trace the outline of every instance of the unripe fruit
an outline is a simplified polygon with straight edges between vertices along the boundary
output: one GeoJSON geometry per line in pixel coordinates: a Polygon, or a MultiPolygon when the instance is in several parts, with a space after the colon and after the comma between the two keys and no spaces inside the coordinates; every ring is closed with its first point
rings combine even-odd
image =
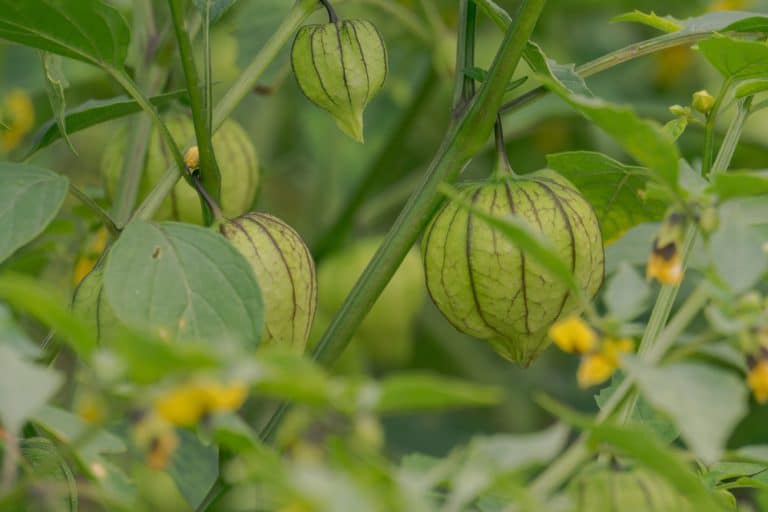
{"type": "Polygon", "coordinates": [[[387,54],[383,39],[373,24],[363,20],[343,20],[320,25],[308,25],[301,28],[297,34],[291,52],[291,62],[299,87],[308,99],[334,116],[340,129],[358,142],[363,142],[363,112],[367,104],[381,89],[387,74],[387,54]]]}
{"type": "MultiPolygon", "coordinates": [[[[255,198],[259,180],[259,168],[254,148],[246,133],[235,121],[227,120],[213,136],[213,145],[221,175],[221,205],[225,215],[234,217],[249,210],[255,198]]],[[[161,205],[155,216],[156,221],[172,219],[190,223],[203,224],[200,199],[197,192],[185,179],[180,179],[173,190],[161,205]]],[[[143,199],[161,178],[167,169],[176,164],[155,127],[150,137],[145,166],[139,190],[139,200],[143,199]]],[[[102,170],[108,195],[113,199],[116,195],[120,176],[123,166],[125,150],[129,133],[125,130],[118,134],[106,149],[102,159],[102,170]]],[[[190,118],[179,113],[172,113],[163,117],[174,140],[181,147],[195,137],[194,127],[190,118]]]]}
{"type": "MultiPolygon", "coordinates": [[[[577,309],[579,302],[566,285],[550,275],[524,252],[456,202],[448,202],[436,215],[425,233],[422,249],[428,291],[437,307],[457,329],[472,336],[489,341],[498,354],[527,367],[548,343],[546,332],[552,323],[577,309]]],[[[570,268],[577,282],[591,298],[604,280],[604,252],[598,221],[590,205],[570,182],[553,171],[546,169],[527,175],[503,175],[486,183],[470,184],[462,189],[461,197],[475,208],[498,217],[516,215],[551,241],[556,253],[570,268]]]]}
{"type": "MultiPolygon", "coordinates": [[[[413,248],[407,255],[399,268],[358,328],[355,335],[361,345],[376,363],[386,366],[397,366],[409,358],[412,344],[411,331],[416,316],[423,306],[424,294],[424,283],[423,272],[417,251],[413,248]]],[[[318,271],[318,278],[320,294],[320,310],[324,317],[331,318],[338,311],[346,297],[382,242],[382,237],[369,237],[358,241],[349,247],[329,256],[321,265],[318,271]]]]}
{"type": "Polygon", "coordinates": [[[261,339],[261,345],[272,344],[290,348],[300,353],[304,351],[315,314],[317,303],[317,281],[313,259],[302,239],[291,227],[276,217],[263,213],[249,213],[219,225],[220,232],[250,263],[260,287],[265,307],[265,330],[261,339]]]}

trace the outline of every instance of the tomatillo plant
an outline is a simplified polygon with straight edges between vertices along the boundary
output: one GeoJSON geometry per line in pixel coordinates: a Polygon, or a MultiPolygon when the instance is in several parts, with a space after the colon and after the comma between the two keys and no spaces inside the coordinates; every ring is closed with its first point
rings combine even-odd
{"type": "Polygon", "coordinates": [[[761,509],[767,502],[768,442],[763,422],[768,394],[768,181],[759,156],[766,146],[761,116],[768,101],[768,17],[712,4],[699,14],[695,2],[654,8],[676,10],[667,16],[564,1],[520,0],[512,12],[493,0],[297,0],[293,2],[42,0],[0,0],[0,39],[4,40],[0,97],[0,510],[267,510],[271,511],[672,510],[713,512],[761,509]],[[555,62],[548,51],[579,62],[596,53],[594,33],[606,21],[640,24],[661,34],[620,47],[641,32],[621,26],[600,33],[600,45],[618,49],[579,65],[555,62]],[[642,57],[637,66],[599,78],[600,73],[642,57]],[[519,112],[549,94],[557,101],[519,112]]]}

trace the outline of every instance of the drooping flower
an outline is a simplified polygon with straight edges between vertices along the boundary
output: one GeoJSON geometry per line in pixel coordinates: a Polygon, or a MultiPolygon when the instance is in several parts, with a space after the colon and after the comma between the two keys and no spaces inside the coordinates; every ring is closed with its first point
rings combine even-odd
{"type": "Polygon", "coordinates": [[[247,396],[247,388],[243,383],[237,382],[225,384],[212,379],[194,379],[169,390],[155,401],[154,409],[159,416],[174,425],[181,426],[192,426],[209,414],[236,410],[241,406],[247,396]]]}
{"type": "Polygon", "coordinates": [[[570,353],[584,354],[593,351],[597,345],[598,337],[595,331],[585,322],[579,317],[575,315],[571,315],[562,320],[558,321],[549,328],[548,334],[555,344],[564,351],[570,353]]]}

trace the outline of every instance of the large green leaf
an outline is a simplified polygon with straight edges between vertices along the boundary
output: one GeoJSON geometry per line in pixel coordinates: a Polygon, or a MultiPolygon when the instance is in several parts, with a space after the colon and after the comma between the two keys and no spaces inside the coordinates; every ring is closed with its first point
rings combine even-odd
{"type": "Polygon", "coordinates": [[[622,263],[607,285],[603,297],[606,307],[617,319],[625,321],[631,320],[646,310],[648,300],[650,293],[650,287],[645,279],[641,277],[631,264],[622,263]]]}
{"type": "Polygon", "coordinates": [[[258,343],[263,329],[263,304],[259,287],[250,265],[240,253],[221,236],[210,230],[196,226],[172,222],[157,224],[136,220],[128,225],[109,253],[104,276],[104,292],[116,316],[129,327],[150,331],[165,340],[192,339],[217,344],[235,343],[241,346],[255,347],[258,343]]]}
{"type": "MultiPolygon", "coordinates": [[[[67,133],[71,134],[101,123],[136,113],[142,110],[135,100],[122,96],[104,100],[90,100],[64,113],[63,121],[66,125],[67,133]]],[[[33,144],[26,157],[62,138],[62,133],[57,119],[51,119],[41,125],[32,138],[33,144]]],[[[175,100],[185,98],[188,94],[186,90],[182,90],[160,95],[150,98],[150,102],[157,107],[163,106],[175,100]]]]}
{"type": "Polygon", "coordinates": [[[62,376],[52,369],[42,366],[38,366],[23,359],[10,345],[0,344],[0,418],[4,427],[13,435],[17,434],[26,420],[50,399],[63,382],[62,376]]]}
{"type": "Polygon", "coordinates": [[[577,111],[603,130],[618,142],[628,154],[641,164],[649,169],[650,174],[674,190],[678,188],[679,153],[672,137],[655,121],[640,118],[630,107],[610,103],[604,100],[572,93],[559,82],[548,76],[539,74],[539,77],[549,89],[557,94],[577,111]]]}
{"type": "Polygon", "coordinates": [[[455,379],[423,374],[400,374],[388,378],[379,383],[378,398],[374,407],[378,413],[397,412],[405,412],[415,410],[445,409],[449,408],[475,406],[486,406],[496,404],[501,400],[502,396],[498,389],[455,379]]]}
{"type": "Polygon", "coordinates": [[[736,292],[746,291],[754,285],[768,269],[768,257],[762,248],[765,239],[757,227],[749,225],[741,219],[725,219],[711,238],[708,245],[708,252],[711,263],[726,285],[736,292]]]}
{"type": "Polygon", "coordinates": [[[593,207],[600,223],[604,239],[608,244],[620,237],[629,229],[644,222],[662,219],[666,206],[660,201],[644,198],[642,194],[650,178],[648,170],[642,167],[628,166],[600,153],[584,151],[547,154],[547,166],[565,176],[582,194],[593,207]]]}
{"type": "Polygon", "coordinates": [[[739,79],[751,78],[768,76],[768,47],[762,42],[732,39],[727,37],[718,36],[713,38],[699,42],[698,46],[700,51],[719,72],[726,78],[739,79]]]}
{"type": "Polygon", "coordinates": [[[487,489],[495,482],[515,471],[528,467],[546,463],[559,453],[567,439],[568,428],[561,424],[557,424],[543,431],[524,435],[499,435],[475,438],[468,447],[466,459],[453,479],[453,489],[448,498],[445,510],[465,510],[465,505],[487,489]]]}
{"type": "Polygon", "coordinates": [[[673,420],[687,444],[705,463],[711,464],[719,459],[729,435],[737,423],[747,413],[747,390],[742,380],[732,373],[712,366],[699,363],[686,362],[667,365],[659,367],[650,366],[634,358],[627,358],[625,364],[627,372],[633,377],[646,400],[673,420]]]}
{"type": "Polygon", "coordinates": [[[68,191],[69,182],[66,178],[46,169],[23,164],[0,163],[0,263],[20,247],[35,238],[54,219],[62,204],[68,191]]]}
{"type": "Polygon", "coordinates": [[[195,511],[200,505],[218,477],[219,473],[218,466],[218,448],[211,444],[205,444],[193,433],[187,430],[178,430],[178,436],[180,440],[179,446],[174,452],[169,463],[168,472],[177,485],[181,493],[195,511]]]}
{"type": "Polygon", "coordinates": [[[128,25],[117,10],[100,0],[0,0],[0,38],[26,45],[107,68],[121,69],[125,60],[130,38],[128,25]]]}
{"type": "MultiPolygon", "coordinates": [[[[20,450],[23,456],[26,475],[45,490],[38,506],[45,504],[53,510],[62,511],[77,512],[78,506],[77,484],[71,470],[55,445],[48,439],[44,437],[32,437],[24,439],[20,442],[20,450]]],[[[27,503],[31,510],[39,510],[33,503],[27,503]]]]}

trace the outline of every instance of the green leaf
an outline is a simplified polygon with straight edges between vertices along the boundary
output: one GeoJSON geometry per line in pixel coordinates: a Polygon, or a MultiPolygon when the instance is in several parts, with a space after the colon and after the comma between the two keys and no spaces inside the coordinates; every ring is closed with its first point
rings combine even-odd
{"type": "Polygon", "coordinates": [[[708,191],[716,194],[722,200],[726,201],[733,198],[763,195],[768,195],[768,171],[763,170],[761,171],[730,171],[726,173],[718,173],[713,176],[708,191]]]}
{"type": "Polygon", "coordinates": [[[193,0],[193,2],[202,15],[208,8],[209,18],[211,23],[215,22],[229,9],[235,4],[237,0],[193,0]]]}
{"type": "Polygon", "coordinates": [[[398,374],[384,380],[378,384],[378,399],[375,404],[374,411],[381,413],[404,412],[418,410],[428,410],[475,406],[487,406],[497,404],[502,398],[501,392],[496,388],[474,384],[470,382],[431,375],[421,374],[398,374]]]}
{"type": "Polygon", "coordinates": [[[253,348],[258,344],[263,328],[263,304],[259,287],[250,265],[240,253],[222,237],[210,230],[196,226],[172,222],[156,224],[136,220],[128,225],[109,253],[104,276],[104,292],[116,316],[127,326],[140,330],[148,330],[165,340],[194,339],[216,344],[233,343],[253,348]]]}
{"type": "Polygon", "coordinates": [[[600,153],[584,151],[576,151],[546,155],[548,167],[565,176],[584,196],[594,209],[600,223],[604,241],[608,244],[620,237],[629,229],[639,224],[653,220],[661,220],[667,207],[660,201],[643,199],[642,193],[650,178],[648,170],[641,167],[628,166],[600,153]]]}
{"type": "Polygon", "coordinates": [[[618,142],[626,152],[641,164],[649,169],[652,176],[656,177],[659,181],[676,190],[679,165],[679,152],[673,140],[657,122],[639,118],[630,107],[613,104],[598,98],[591,98],[571,93],[559,83],[546,76],[538,75],[547,87],[558,95],[584,116],[606,132],[618,142]]]}
{"type": "Polygon", "coordinates": [[[636,9],[635,11],[616,16],[610,22],[631,22],[643,24],[667,33],[676,32],[684,27],[679,21],[669,16],[663,17],[656,15],[653,11],[650,13],[644,13],[636,9]]]}
{"type": "Polygon", "coordinates": [[[57,336],[69,343],[81,358],[87,360],[97,345],[95,334],[84,324],[78,319],[74,317],[66,306],[67,301],[61,294],[60,290],[26,276],[9,273],[5,273],[0,276],[0,297],[14,307],[32,316],[45,325],[56,330],[57,336]]]}
{"type": "Polygon", "coordinates": [[[215,445],[203,444],[193,432],[181,429],[176,431],[180,441],[178,448],[174,452],[169,463],[168,472],[177,485],[181,493],[195,511],[200,505],[218,477],[219,473],[218,466],[218,450],[215,445]]]}
{"type": "Polygon", "coordinates": [[[453,480],[453,490],[446,503],[445,510],[465,510],[465,505],[492,486],[494,482],[515,471],[528,467],[546,463],[559,453],[567,440],[568,428],[561,424],[556,424],[543,431],[525,435],[506,435],[502,434],[486,437],[480,437],[473,439],[467,450],[467,458],[453,480]]]}
{"type": "Polygon", "coordinates": [[[768,466],[768,445],[762,444],[764,445],[751,445],[743,446],[737,449],[735,453],[739,456],[752,461],[762,463],[768,466]]]}
{"type": "Polygon", "coordinates": [[[525,251],[528,256],[553,276],[567,285],[574,294],[583,295],[584,291],[580,288],[568,266],[558,255],[551,242],[534,229],[524,220],[515,216],[496,217],[473,207],[461,198],[452,187],[444,184],[440,187],[440,191],[453,201],[469,211],[476,217],[489,226],[495,229],[516,246],[525,251]]]}
{"type": "Polygon", "coordinates": [[[574,64],[562,65],[546,57],[542,49],[536,44],[532,42],[528,42],[523,55],[531,69],[536,74],[548,76],[552,80],[571,93],[580,95],[586,97],[591,97],[592,93],[586,84],[582,76],[578,74],[574,64]]]}
{"type": "Polygon", "coordinates": [[[757,80],[753,80],[742,83],[737,86],[734,91],[734,96],[738,99],[757,94],[763,92],[768,91],[768,80],[759,79],[757,80]]]}
{"type": "MultiPolygon", "coordinates": [[[[642,395],[639,394],[635,407],[631,416],[627,423],[628,426],[647,429],[651,431],[664,443],[671,443],[679,437],[679,432],[675,425],[668,419],[654,409],[642,395]]],[[[602,409],[611,396],[619,387],[624,379],[623,374],[615,373],[611,380],[611,384],[601,390],[595,397],[595,403],[602,409]]]]}
{"type": "MultiPolygon", "coordinates": [[[[69,134],[75,133],[85,129],[111,120],[116,119],[140,112],[141,108],[136,101],[123,96],[105,100],[90,100],[66,112],[63,120],[66,125],[69,134]]],[[[56,119],[51,119],[42,124],[32,138],[33,142],[32,147],[27,154],[25,159],[41,149],[46,147],[62,138],[62,132],[56,119]]],[[[176,100],[185,98],[189,95],[185,89],[152,97],[148,100],[156,107],[164,106],[176,100]]]]}
{"type": "Polygon", "coordinates": [[[270,397],[294,401],[317,406],[328,406],[343,410],[347,409],[352,405],[343,396],[348,390],[346,386],[338,381],[332,381],[322,369],[310,360],[295,353],[276,348],[259,351],[253,378],[251,383],[257,393],[270,397]]]}
{"type": "Polygon", "coordinates": [[[677,141],[679,138],[685,131],[688,125],[688,117],[678,117],[668,122],[663,126],[663,130],[673,139],[671,140],[677,141]]]}
{"type": "Polygon", "coordinates": [[[761,42],[744,40],[738,40],[720,36],[698,42],[699,49],[704,56],[725,78],[740,79],[768,76],[768,46],[761,42]]]}
{"type": "Polygon", "coordinates": [[[63,382],[62,376],[57,372],[49,368],[36,365],[25,360],[9,345],[0,344],[0,420],[11,435],[16,435],[30,416],[50,399],[63,382]]]}
{"type": "Polygon", "coordinates": [[[0,37],[11,41],[107,68],[121,69],[126,58],[130,35],[128,25],[117,10],[99,0],[79,0],[75,1],[63,0],[0,0],[0,37]]]}
{"type": "Polygon", "coordinates": [[[65,90],[69,85],[62,68],[62,60],[60,56],[45,52],[40,52],[44,74],[47,94],[54,116],[57,125],[71,151],[77,156],[78,155],[68,136],[66,126],[66,107],[65,90]]]}
{"type": "Polygon", "coordinates": [[[756,227],[750,226],[740,220],[724,220],[709,241],[708,251],[711,262],[715,269],[726,285],[736,292],[746,291],[755,284],[768,269],[768,256],[762,249],[765,238],[756,227]]]}
{"type": "Polygon", "coordinates": [[[57,214],[67,194],[69,183],[68,179],[49,170],[24,164],[0,163],[0,262],[6,259],[16,250],[38,236],[57,214]]]}
{"type": "Polygon", "coordinates": [[[637,359],[627,357],[624,366],[629,375],[633,377],[646,400],[656,408],[668,415],[678,427],[682,437],[695,454],[710,465],[719,459],[729,435],[738,422],[747,412],[747,390],[743,382],[733,373],[708,365],[690,362],[677,363],[658,367],[649,366],[637,359]]]}
{"type": "Polygon", "coordinates": [[[713,487],[725,484],[729,488],[736,488],[740,487],[768,489],[768,467],[763,464],[759,464],[744,462],[719,462],[710,467],[706,473],[702,477],[704,481],[708,486],[713,487]]]}
{"type": "Polygon", "coordinates": [[[650,288],[646,281],[630,264],[622,263],[606,287],[603,298],[608,310],[620,320],[625,321],[631,320],[646,310],[648,300],[650,293],[650,288]]]}
{"type": "MultiPolygon", "coordinates": [[[[486,80],[488,72],[484,69],[476,67],[472,67],[464,70],[464,74],[468,77],[474,79],[475,81],[482,82],[486,80]]],[[[521,86],[527,81],[528,77],[521,77],[510,82],[505,89],[505,92],[509,92],[521,86]]]]}

